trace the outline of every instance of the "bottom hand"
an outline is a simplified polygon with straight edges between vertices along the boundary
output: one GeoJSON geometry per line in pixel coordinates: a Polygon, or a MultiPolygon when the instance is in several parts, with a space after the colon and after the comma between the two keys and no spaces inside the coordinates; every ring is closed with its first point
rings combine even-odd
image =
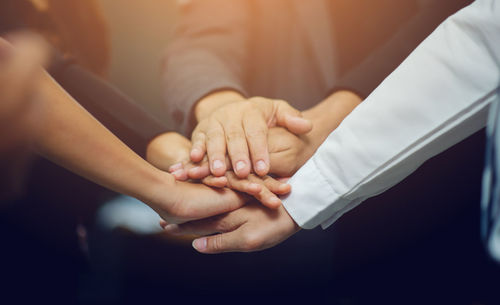
{"type": "Polygon", "coordinates": [[[212,254],[226,252],[249,252],[263,250],[276,245],[282,242],[292,235],[300,230],[299,226],[296,224],[286,211],[283,206],[276,210],[268,209],[257,203],[250,203],[239,209],[229,213],[202,220],[194,221],[178,225],[161,222],[167,233],[178,235],[191,234],[200,235],[204,236],[193,241],[193,247],[201,253],[212,254]],[[220,234],[213,235],[215,232],[220,234]]]}

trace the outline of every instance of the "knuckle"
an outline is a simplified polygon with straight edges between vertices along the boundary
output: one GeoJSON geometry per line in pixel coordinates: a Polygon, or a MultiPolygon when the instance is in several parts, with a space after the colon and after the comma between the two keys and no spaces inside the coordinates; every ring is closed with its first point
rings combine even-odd
{"type": "Polygon", "coordinates": [[[214,252],[218,252],[223,250],[223,246],[224,242],[223,243],[223,238],[222,234],[217,234],[219,235],[215,235],[212,239],[212,247],[211,247],[214,252]]]}
{"type": "MultiPolygon", "coordinates": [[[[264,106],[268,105],[268,104],[270,100],[266,98],[258,96],[254,97],[253,97],[250,99],[249,100],[250,103],[248,104],[253,104],[255,106],[260,106],[264,105],[264,106]]],[[[253,107],[250,109],[254,109],[253,107]]]]}
{"type": "Polygon", "coordinates": [[[254,233],[246,233],[243,237],[243,250],[247,251],[258,250],[262,245],[262,241],[258,235],[254,233]]]}
{"type": "Polygon", "coordinates": [[[218,128],[210,128],[206,133],[209,140],[214,140],[212,139],[220,138],[224,136],[224,134],[222,130],[218,128]]]}
{"type": "Polygon", "coordinates": [[[216,224],[215,229],[219,232],[225,232],[230,228],[230,224],[227,220],[221,219],[216,224]]]}
{"type": "Polygon", "coordinates": [[[267,128],[259,127],[255,128],[247,129],[245,131],[247,139],[256,139],[263,138],[267,136],[267,128]]]}
{"type": "Polygon", "coordinates": [[[228,142],[232,142],[239,141],[243,139],[243,133],[237,130],[232,129],[230,130],[229,130],[225,133],[226,139],[228,142]]]}

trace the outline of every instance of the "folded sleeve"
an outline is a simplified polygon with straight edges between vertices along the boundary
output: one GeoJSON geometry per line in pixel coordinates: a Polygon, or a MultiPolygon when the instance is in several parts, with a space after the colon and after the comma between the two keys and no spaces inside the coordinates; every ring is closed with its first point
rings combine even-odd
{"type": "Polygon", "coordinates": [[[500,81],[500,3],[494,0],[478,0],[447,19],[392,73],[386,78],[362,104],[355,109],[327,139],[308,162],[291,178],[292,192],[282,202],[293,219],[303,228],[313,228],[320,225],[325,229],[345,213],[366,199],[387,190],[409,175],[428,159],[467,137],[485,126],[488,108],[491,102],[499,98],[497,91],[500,81]]]}
{"type": "Polygon", "coordinates": [[[180,16],[179,22],[175,30],[173,39],[166,51],[163,62],[163,81],[164,99],[167,110],[177,126],[177,130],[184,134],[189,135],[195,124],[193,113],[193,108],[197,101],[208,94],[222,90],[234,90],[246,96],[244,83],[245,67],[248,48],[249,15],[252,11],[249,6],[249,2],[245,0],[216,0],[212,1],[192,0],[180,5],[180,16]]]}

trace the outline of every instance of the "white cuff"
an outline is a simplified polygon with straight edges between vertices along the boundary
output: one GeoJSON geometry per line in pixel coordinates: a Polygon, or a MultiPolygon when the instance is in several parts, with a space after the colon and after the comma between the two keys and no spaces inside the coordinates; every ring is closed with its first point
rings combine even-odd
{"type": "Polygon", "coordinates": [[[305,229],[311,229],[323,223],[323,228],[327,227],[340,217],[344,209],[350,202],[349,200],[341,199],[339,195],[324,176],[317,166],[313,156],[288,182],[292,187],[292,192],[282,198],[283,204],[288,213],[299,226],[305,229]]]}

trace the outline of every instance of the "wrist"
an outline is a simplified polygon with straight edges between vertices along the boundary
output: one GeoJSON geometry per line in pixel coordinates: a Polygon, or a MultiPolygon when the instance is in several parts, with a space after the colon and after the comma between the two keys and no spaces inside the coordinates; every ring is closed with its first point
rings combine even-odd
{"type": "Polygon", "coordinates": [[[353,92],[345,90],[341,90],[332,94],[316,106],[303,112],[303,117],[312,121],[313,121],[313,130],[309,133],[307,135],[313,145],[318,146],[325,140],[332,131],[336,129],[347,115],[357,106],[363,101],[358,95],[353,92]]]}
{"type": "Polygon", "coordinates": [[[217,109],[223,106],[231,103],[245,100],[245,97],[236,91],[230,90],[222,90],[210,94],[204,97],[197,102],[194,108],[194,114],[198,123],[205,118],[217,109]]]}
{"type": "Polygon", "coordinates": [[[166,172],[162,171],[151,166],[151,170],[148,173],[143,182],[139,184],[136,193],[132,196],[147,204],[155,210],[164,209],[165,201],[165,194],[171,193],[175,190],[175,186],[176,182],[174,177],[170,174],[166,172]]]}

